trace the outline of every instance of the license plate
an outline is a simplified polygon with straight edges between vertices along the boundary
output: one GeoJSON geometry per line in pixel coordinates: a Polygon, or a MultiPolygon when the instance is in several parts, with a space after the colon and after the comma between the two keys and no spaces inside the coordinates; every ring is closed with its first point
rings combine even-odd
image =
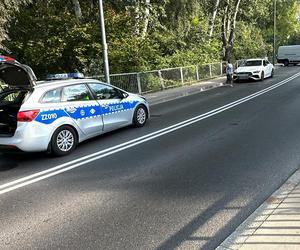
{"type": "Polygon", "coordinates": [[[249,75],[248,77],[248,74],[242,74],[237,77],[240,79],[248,79],[249,75]]]}

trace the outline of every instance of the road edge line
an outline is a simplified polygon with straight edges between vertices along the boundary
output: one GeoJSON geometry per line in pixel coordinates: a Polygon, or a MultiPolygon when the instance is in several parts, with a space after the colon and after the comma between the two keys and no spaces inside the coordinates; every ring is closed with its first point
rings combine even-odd
{"type": "Polygon", "coordinates": [[[112,147],[94,153],[66,163],[51,168],[7,183],[0,185],[0,195],[40,181],[62,173],[76,168],[91,162],[102,158],[112,154],[112,152],[116,153],[135,146],[148,141],[172,132],[195,123],[233,108],[267,93],[282,86],[299,77],[300,76],[300,72],[297,73],[284,80],[257,92],[218,108],[197,116],[175,124],[165,128],[137,138],[112,147]]]}

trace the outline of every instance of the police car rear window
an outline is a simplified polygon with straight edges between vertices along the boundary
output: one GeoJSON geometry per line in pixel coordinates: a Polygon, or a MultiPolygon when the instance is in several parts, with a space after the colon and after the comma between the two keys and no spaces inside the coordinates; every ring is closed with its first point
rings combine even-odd
{"type": "Polygon", "coordinates": [[[61,89],[54,89],[56,90],[52,90],[46,93],[42,99],[41,103],[57,103],[61,101],[61,89]]]}
{"type": "Polygon", "coordinates": [[[78,84],[80,85],[75,85],[64,87],[62,93],[62,102],[81,101],[86,101],[91,100],[91,97],[89,91],[86,86],[85,84],[78,84]]]}

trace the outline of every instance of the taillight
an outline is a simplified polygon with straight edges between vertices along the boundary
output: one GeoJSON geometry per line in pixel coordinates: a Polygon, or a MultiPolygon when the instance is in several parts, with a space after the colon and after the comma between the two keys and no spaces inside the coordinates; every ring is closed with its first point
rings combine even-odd
{"type": "Polygon", "coordinates": [[[30,122],[34,120],[37,116],[39,114],[40,110],[31,110],[27,111],[22,111],[18,113],[17,118],[18,122],[30,122]]]}

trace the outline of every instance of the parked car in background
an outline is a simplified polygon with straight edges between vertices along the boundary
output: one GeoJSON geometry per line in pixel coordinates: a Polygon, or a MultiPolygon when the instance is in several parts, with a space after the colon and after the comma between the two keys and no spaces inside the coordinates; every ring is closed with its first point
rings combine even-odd
{"type": "Polygon", "coordinates": [[[243,64],[236,69],[233,76],[234,81],[247,80],[259,80],[263,81],[266,78],[275,76],[274,75],[274,65],[270,63],[267,59],[258,58],[256,59],[250,59],[246,60],[243,64]]]}
{"type": "Polygon", "coordinates": [[[296,64],[300,63],[300,45],[293,45],[289,46],[281,46],[278,48],[277,61],[279,63],[281,63],[285,65],[285,66],[289,66],[289,64],[298,65],[296,64]]]}

